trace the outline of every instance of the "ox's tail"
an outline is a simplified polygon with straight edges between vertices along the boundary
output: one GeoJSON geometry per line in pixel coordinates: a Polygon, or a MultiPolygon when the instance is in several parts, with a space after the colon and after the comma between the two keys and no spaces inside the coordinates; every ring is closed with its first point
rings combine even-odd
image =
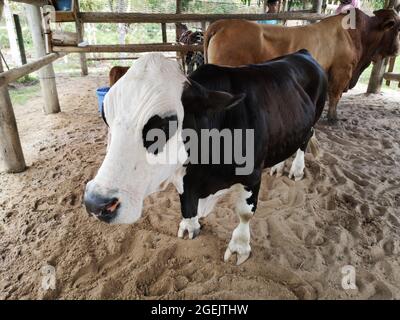
{"type": "Polygon", "coordinates": [[[218,21],[209,25],[204,36],[204,61],[205,63],[209,63],[208,60],[208,50],[209,44],[212,38],[220,29],[218,21]]]}
{"type": "Polygon", "coordinates": [[[315,130],[312,136],[309,141],[309,149],[310,151],[316,159],[320,156],[321,152],[320,150],[319,143],[315,135],[315,130]]]}

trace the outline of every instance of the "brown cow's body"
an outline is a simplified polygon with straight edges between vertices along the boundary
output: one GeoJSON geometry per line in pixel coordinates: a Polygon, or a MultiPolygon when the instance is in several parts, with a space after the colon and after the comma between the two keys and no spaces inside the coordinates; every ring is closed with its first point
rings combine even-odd
{"type": "Polygon", "coordinates": [[[363,70],[368,67],[370,63],[378,58],[397,54],[398,48],[398,31],[400,20],[397,14],[391,10],[378,10],[375,17],[370,17],[359,10],[355,10],[356,29],[346,29],[341,26],[345,15],[339,15],[327,18],[318,23],[305,26],[293,27],[259,24],[244,20],[220,20],[210,25],[205,36],[205,50],[207,62],[210,63],[231,66],[236,66],[263,62],[304,48],[308,50],[329,75],[329,111],[328,116],[330,120],[336,120],[336,107],[343,92],[355,85],[363,70]]]}
{"type": "Polygon", "coordinates": [[[111,88],[127,71],[128,71],[129,67],[119,66],[115,66],[110,70],[109,75],[109,84],[111,88]]]}

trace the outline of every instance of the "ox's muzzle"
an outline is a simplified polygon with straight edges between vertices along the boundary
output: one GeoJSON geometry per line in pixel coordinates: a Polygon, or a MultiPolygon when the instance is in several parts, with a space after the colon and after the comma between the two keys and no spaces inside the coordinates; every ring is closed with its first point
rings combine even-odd
{"type": "Polygon", "coordinates": [[[84,198],[84,202],[86,209],[89,214],[92,214],[100,220],[104,222],[109,223],[116,217],[118,209],[120,205],[119,199],[114,197],[112,198],[106,198],[95,193],[85,192],[84,198]]]}

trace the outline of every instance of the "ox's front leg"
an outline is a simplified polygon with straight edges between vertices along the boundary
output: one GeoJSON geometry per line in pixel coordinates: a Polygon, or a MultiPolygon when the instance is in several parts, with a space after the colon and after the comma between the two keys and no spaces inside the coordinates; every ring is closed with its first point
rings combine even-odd
{"type": "Polygon", "coordinates": [[[198,199],[195,192],[190,192],[184,188],[184,192],[180,195],[181,209],[182,215],[183,217],[179,225],[178,236],[179,238],[183,238],[185,232],[187,231],[189,239],[194,239],[200,232],[201,227],[197,217],[199,197],[198,199]]]}
{"type": "Polygon", "coordinates": [[[239,265],[246,261],[249,257],[251,252],[250,241],[250,228],[249,223],[255,211],[257,206],[258,194],[260,186],[260,180],[257,184],[251,187],[240,185],[239,195],[237,198],[236,206],[235,210],[239,217],[240,223],[232,233],[232,237],[226,250],[224,257],[225,262],[229,260],[232,254],[236,253],[237,257],[237,265],[239,265]]]}
{"type": "MultiPolygon", "coordinates": [[[[305,161],[305,152],[310,141],[314,134],[314,128],[311,128],[311,129],[305,140],[298,150],[296,154],[295,158],[292,164],[289,174],[289,179],[290,179],[294,178],[295,182],[300,180],[304,177],[305,161]]],[[[315,150],[314,154],[317,155],[317,150],[315,150]]],[[[315,146],[315,141],[311,144],[315,146]]]]}

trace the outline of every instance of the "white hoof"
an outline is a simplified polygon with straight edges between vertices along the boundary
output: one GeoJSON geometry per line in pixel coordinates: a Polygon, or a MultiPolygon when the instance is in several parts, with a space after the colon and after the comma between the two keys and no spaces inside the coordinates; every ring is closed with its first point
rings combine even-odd
{"type": "Polygon", "coordinates": [[[284,165],[285,167],[285,161],[283,161],[273,166],[270,170],[270,175],[273,176],[276,172],[276,177],[279,177],[283,175],[284,165]]]}
{"type": "Polygon", "coordinates": [[[291,170],[289,174],[289,179],[293,179],[292,178],[296,181],[298,181],[302,180],[304,176],[304,172],[302,171],[291,170]]]}
{"type": "Polygon", "coordinates": [[[227,262],[231,257],[236,252],[237,260],[236,264],[239,265],[246,261],[249,257],[251,252],[250,241],[250,233],[248,223],[245,225],[240,225],[233,231],[232,238],[229,243],[228,247],[224,255],[224,261],[227,262]]]}
{"type": "Polygon", "coordinates": [[[195,218],[183,219],[182,219],[179,225],[178,236],[179,238],[183,238],[185,231],[189,231],[188,232],[189,239],[194,239],[200,232],[200,224],[198,221],[198,217],[193,217],[195,218]]]}
{"type": "Polygon", "coordinates": [[[305,163],[304,160],[304,152],[299,149],[293,162],[290,170],[289,177],[290,179],[294,178],[295,181],[300,181],[304,176],[305,163]]]}
{"type": "Polygon", "coordinates": [[[227,262],[235,252],[237,256],[237,258],[236,265],[240,265],[246,261],[249,257],[251,252],[251,249],[249,245],[248,248],[239,251],[239,250],[232,251],[228,245],[228,247],[224,255],[224,261],[227,262]]]}

